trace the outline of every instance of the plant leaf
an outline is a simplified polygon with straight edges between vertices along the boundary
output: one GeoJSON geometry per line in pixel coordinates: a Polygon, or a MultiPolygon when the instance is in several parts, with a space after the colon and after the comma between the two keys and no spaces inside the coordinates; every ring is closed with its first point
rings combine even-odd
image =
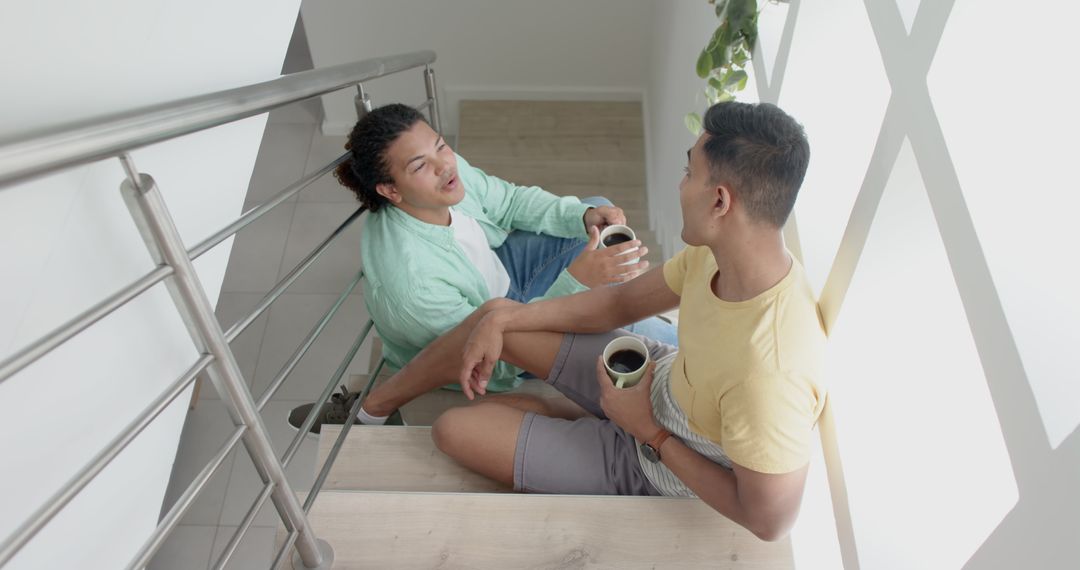
{"type": "Polygon", "coordinates": [[[729,0],[726,5],[726,9],[723,16],[732,29],[741,31],[747,20],[756,14],[756,0],[729,0]]]}
{"type": "Polygon", "coordinates": [[[684,124],[690,132],[696,136],[699,136],[701,132],[701,117],[696,113],[688,113],[684,118],[684,124]]]}
{"type": "Polygon", "coordinates": [[[716,0],[715,5],[715,12],[717,17],[721,19],[729,0],[716,0]]]}
{"type": "Polygon", "coordinates": [[[726,90],[735,87],[733,90],[744,90],[748,77],[746,72],[742,70],[735,70],[725,75],[720,90],[726,90]]]}
{"type": "Polygon", "coordinates": [[[706,78],[713,67],[713,61],[711,52],[707,50],[703,50],[698,59],[696,65],[696,71],[698,76],[703,79],[706,78]]]}

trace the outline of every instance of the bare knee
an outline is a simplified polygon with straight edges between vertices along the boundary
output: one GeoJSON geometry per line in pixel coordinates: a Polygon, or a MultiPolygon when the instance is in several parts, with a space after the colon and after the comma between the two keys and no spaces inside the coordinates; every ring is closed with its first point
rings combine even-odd
{"type": "Polygon", "coordinates": [[[452,450],[456,448],[458,442],[462,437],[463,429],[459,429],[464,423],[463,415],[467,414],[467,408],[451,408],[440,415],[433,424],[431,430],[432,439],[435,445],[439,450],[448,455],[453,455],[452,450]]]}

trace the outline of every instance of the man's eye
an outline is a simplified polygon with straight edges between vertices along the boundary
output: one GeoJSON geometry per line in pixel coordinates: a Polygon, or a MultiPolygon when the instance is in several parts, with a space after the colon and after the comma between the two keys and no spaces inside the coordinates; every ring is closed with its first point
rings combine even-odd
{"type": "Polygon", "coordinates": [[[425,163],[421,163],[411,172],[416,173],[417,173],[421,170],[422,170],[425,165],[425,163]]]}

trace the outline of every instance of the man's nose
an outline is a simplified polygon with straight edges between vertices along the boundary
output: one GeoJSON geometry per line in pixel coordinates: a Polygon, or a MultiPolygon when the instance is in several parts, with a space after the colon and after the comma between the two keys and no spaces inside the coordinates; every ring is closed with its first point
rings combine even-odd
{"type": "Polygon", "coordinates": [[[448,161],[440,157],[433,158],[433,164],[435,171],[436,175],[441,175],[447,169],[448,165],[448,161]]]}

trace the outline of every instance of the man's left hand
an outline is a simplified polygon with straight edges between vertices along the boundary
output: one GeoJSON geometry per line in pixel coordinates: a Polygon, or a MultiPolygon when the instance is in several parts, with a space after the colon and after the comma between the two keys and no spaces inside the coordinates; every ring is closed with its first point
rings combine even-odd
{"type": "Polygon", "coordinates": [[[598,206],[587,209],[583,217],[586,233],[595,225],[600,231],[610,225],[626,224],[626,218],[622,209],[615,206],[598,206]]]}
{"type": "Polygon", "coordinates": [[[600,404],[604,413],[608,418],[640,441],[646,441],[651,438],[660,430],[660,426],[655,419],[650,396],[655,366],[655,362],[649,361],[644,375],[639,383],[629,388],[617,388],[607,374],[602,355],[597,360],[597,380],[600,385],[600,404]]]}

